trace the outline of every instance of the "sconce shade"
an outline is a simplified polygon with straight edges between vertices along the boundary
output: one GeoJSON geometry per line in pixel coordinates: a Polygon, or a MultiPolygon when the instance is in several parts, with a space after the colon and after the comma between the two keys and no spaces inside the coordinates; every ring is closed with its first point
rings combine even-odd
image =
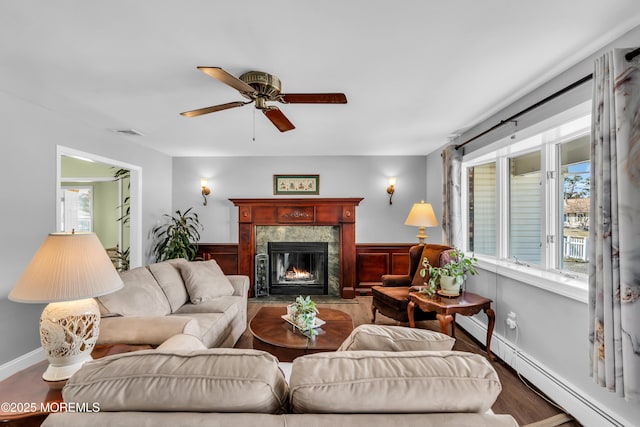
{"type": "Polygon", "coordinates": [[[392,198],[395,191],[396,178],[394,177],[390,177],[388,181],[388,185],[389,184],[386,190],[387,194],[389,194],[389,203],[391,206],[392,202],[392,198]]]}
{"type": "Polygon", "coordinates": [[[203,197],[203,206],[207,206],[207,200],[206,196],[208,196],[211,192],[210,188],[208,186],[208,180],[205,178],[201,178],[200,183],[201,181],[201,193],[203,197]]]}
{"type": "Polygon", "coordinates": [[[40,303],[70,301],[100,296],[116,291],[124,286],[106,251],[94,233],[50,233],[34,256],[16,285],[9,295],[9,300],[26,303],[40,303]]]}
{"type": "Polygon", "coordinates": [[[416,226],[430,227],[437,226],[438,222],[431,204],[423,201],[419,203],[415,203],[409,213],[405,221],[405,225],[416,226]]]}

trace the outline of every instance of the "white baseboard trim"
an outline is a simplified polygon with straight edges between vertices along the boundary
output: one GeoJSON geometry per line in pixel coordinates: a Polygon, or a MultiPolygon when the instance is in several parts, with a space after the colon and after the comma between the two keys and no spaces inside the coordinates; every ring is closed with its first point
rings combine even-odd
{"type": "MultiPolygon", "coordinates": [[[[538,388],[586,427],[592,426],[596,427],[609,426],[623,427],[633,424],[603,405],[556,373],[551,370],[531,356],[516,348],[513,343],[494,331],[491,349],[494,354],[514,369],[517,359],[517,370],[521,375],[538,388]]],[[[473,317],[458,316],[455,322],[481,343],[485,343],[487,328],[483,323],[473,317]]]]}
{"type": "Polygon", "coordinates": [[[0,365],[0,380],[3,380],[16,373],[22,370],[27,368],[32,365],[46,359],[43,349],[40,347],[15,359],[0,365]]]}

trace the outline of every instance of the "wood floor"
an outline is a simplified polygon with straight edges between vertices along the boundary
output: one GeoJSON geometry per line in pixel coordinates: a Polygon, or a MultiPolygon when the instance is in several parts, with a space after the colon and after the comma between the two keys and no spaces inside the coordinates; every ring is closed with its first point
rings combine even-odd
{"type": "MultiPolygon", "coordinates": [[[[504,413],[511,414],[521,426],[541,421],[563,412],[540,397],[533,391],[523,384],[516,374],[510,367],[497,358],[493,365],[501,379],[503,390],[492,408],[495,413],[504,413]]],[[[371,322],[371,297],[358,296],[355,303],[318,304],[320,308],[325,307],[336,309],[349,313],[354,322],[354,326],[371,322]]],[[[479,343],[469,335],[462,328],[456,328],[456,343],[453,350],[465,351],[485,354],[484,345],[479,343]]],[[[235,346],[239,348],[252,348],[252,337],[248,328],[235,346]]],[[[438,321],[417,322],[417,327],[439,331],[438,321]]],[[[248,319],[251,319],[258,309],[268,303],[250,302],[248,308],[248,319]]],[[[395,321],[379,314],[376,320],[376,324],[398,325],[395,321]]],[[[548,424],[551,425],[560,425],[564,427],[581,426],[578,422],[573,420],[559,424],[548,424]]],[[[274,303],[270,305],[282,305],[282,303],[274,303]]]]}

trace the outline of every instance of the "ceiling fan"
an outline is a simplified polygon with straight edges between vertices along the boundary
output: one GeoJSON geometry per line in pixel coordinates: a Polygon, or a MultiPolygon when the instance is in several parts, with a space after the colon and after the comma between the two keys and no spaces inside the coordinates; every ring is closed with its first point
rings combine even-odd
{"type": "Polygon", "coordinates": [[[210,76],[238,90],[249,101],[237,101],[179,113],[187,117],[194,117],[214,112],[243,106],[255,102],[255,107],[263,112],[268,119],[282,132],[296,128],[281,111],[278,107],[266,104],[269,102],[278,102],[288,104],[304,103],[315,104],[347,104],[345,93],[303,93],[285,94],[281,93],[281,82],[277,76],[259,71],[249,71],[237,78],[219,67],[210,67],[198,66],[197,69],[210,76]]]}

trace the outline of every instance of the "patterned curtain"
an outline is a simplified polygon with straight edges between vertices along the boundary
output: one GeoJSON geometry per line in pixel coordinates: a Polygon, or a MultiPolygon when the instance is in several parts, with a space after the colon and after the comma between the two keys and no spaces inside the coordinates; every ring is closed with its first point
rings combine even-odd
{"type": "Polygon", "coordinates": [[[455,247],[462,248],[462,223],[461,200],[461,153],[458,152],[453,145],[449,145],[441,153],[443,164],[443,191],[442,196],[443,210],[442,217],[443,243],[455,247]]]}
{"type": "Polygon", "coordinates": [[[589,320],[590,356],[594,381],[628,400],[640,400],[640,62],[637,57],[629,63],[624,56],[630,49],[616,49],[595,60],[592,126],[590,211],[589,320]]]}

